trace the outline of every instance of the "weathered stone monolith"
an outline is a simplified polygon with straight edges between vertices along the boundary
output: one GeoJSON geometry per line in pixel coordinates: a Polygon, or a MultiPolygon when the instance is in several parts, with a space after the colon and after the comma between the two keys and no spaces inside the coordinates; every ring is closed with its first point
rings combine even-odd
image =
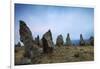
{"type": "Polygon", "coordinates": [[[90,45],[94,46],[94,37],[92,35],[89,40],[90,44],[90,45]]]}
{"type": "Polygon", "coordinates": [[[52,34],[50,30],[44,34],[42,38],[43,48],[43,53],[52,53],[53,52],[53,48],[54,44],[53,43],[52,34]]]}
{"type": "Polygon", "coordinates": [[[71,46],[72,44],[69,33],[68,32],[66,40],[66,44],[67,46],[71,46]]]}
{"type": "Polygon", "coordinates": [[[20,21],[20,27],[19,31],[20,35],[20,41],[24,44],[25,48],[25,57],[31,58],[31,59],[37,56],[38,52],[37,46],[34,41],[32,36],[32,32],[31,31],[24,21],[20,21]]]}
{"type": "Polygon", "coordinates": [[[39,34],[35,39],[35,43],[39,46],[40,45],[40,41],[39,34]]]}
{"type": "Polygon", "coordinates": [[[84,46],[85,44],[85,42],[83,38],[82,34],[80,34],[80,44],[79,42],[80,46],[84,46]]]}
{"type": "Polygon", "coordinates": [[[57,37],[56,44],[58,46],[63,46],[64,40],[63,42],[63,37],[64,36],[60,35],[57,37]]]}

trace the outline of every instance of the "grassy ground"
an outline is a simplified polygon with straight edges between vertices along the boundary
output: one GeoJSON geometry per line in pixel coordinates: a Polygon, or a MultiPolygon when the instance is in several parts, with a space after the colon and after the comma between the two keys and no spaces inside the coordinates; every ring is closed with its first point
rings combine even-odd
{"type": "MultiPolygon", "coordinates": [[[[72,62],[87,61],[93,61],[94,59],[94,47],[92,46],[75,46],[77,47],[73,46],[71,46],[67,47],[69,46],[64,46],[58,47],[56,46],[53,53],[51,54],[41,54],[41,56],[37,58],[38,62],[38,64],[54,63],[59,63],[68,62],[72,62]]],[[[21,48],[20,50],[19,48],[19,51],[15,53],[15,62],[16,60],[15,64],[16,63],[21,60],[22,57],[23,59],[24,49],[25,48],[21,48]]]]}

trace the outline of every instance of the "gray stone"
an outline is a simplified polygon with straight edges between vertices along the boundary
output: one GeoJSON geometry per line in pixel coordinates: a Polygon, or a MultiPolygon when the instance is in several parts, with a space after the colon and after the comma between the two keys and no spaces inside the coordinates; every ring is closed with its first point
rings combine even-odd
{"type": "Polygon", "coordinates": [[[52,34],[50,30],[44,34],[42,38],[43,48],[43,53],[52,53],[53,51],[53,46],[54,46],[52,38],[52,34]]]}
{"type": "Polygon", "coordinates": [[[35,39],[35,41],[36,45],[40,46],[40,41],[39,34],[35,39]]]}
{"type": "Polygon", "coordinates": [[[67,46],[71,46],[72,44],[69,33],[68,32],[66,40],[66,44],[67,46]]]}
{"type": "Polygon", "coordinates": [[[20,36],[20,41],[24,44],[25,48],[25,57],[31,58],[35,57],[39,54],[37,45],[36,45],[34,40],[33,39],[31,31],[27,25],[26,25],[24,21],[20,21],[20,30],[19,28],[20,36]]]}
{"type": "Polygon", "coordinates": [[[94,37],[92,35],[89,40],[90,44],[90,45],[94,46],[94,37]]]}
{"type": "Polygon", "coordinates": [[[80,44],[79,42],[80,46],[84,46],[85,44],[85,42],[83,38],[82,34],[80,34],[80,44]]]}
{"type": "Polygon", "coordinates": [[[63,37],[64,36],[60,35],[57,37],[56,44],[58,46],[63,46],[64,40],[63,42],[63,37]]]}

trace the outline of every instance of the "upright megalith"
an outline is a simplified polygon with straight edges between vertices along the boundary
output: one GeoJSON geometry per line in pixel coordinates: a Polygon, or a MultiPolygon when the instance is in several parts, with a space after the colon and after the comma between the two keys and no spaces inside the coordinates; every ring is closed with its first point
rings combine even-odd
{"type": "Polygon", "coordinates": [[[72,44],[70,37],[70,34],[68,32],[66,40],[66,44],[67,46],[71,46],[72,44]]]}
{"type": "Polygon", "coordinates": [[[21,47],[21,43],[19,41],[16,45],[15,43],[15,53],[19,51],[21,47]]]}
{"type": "Polygon", "coordinates": [[[39,46],[40,45],[40,41],[39,34],[35,39],[35,43],[39,46]]]}
{"type": "Polygon", "coordinates": [[[89,40],[90,45],[94,46],[94,37],[92,35],[89,40]]]}
{"type": "Polygon", "coordinates": [[[54,44],[53,43],[52,34],[50,30],[48,31],[44,34],[42,38],[43,48],[43,53],[52,53],[53,52],[53,48],[54,44]]]}
{"type": "Polygon", "coordinates": [[[15,47],[21,47],[21,43],[19,41],[16,45],[15,43],[15,47]]]}
{"type": "Polygon", "coordinates": [[[82,34],[80,34],[80,43],[79,41],[80,46],[84,46],[85,44],[85,42],[83,38],[82,34]]]}
{"type": "Polygon", "coordinates": [[[20,27],[19,31],[20,35],[20,41],[24,44],[25,48],[25,56],[29,58],[31,58],[36,57],[38,53],[37,54],[38,51],[36,47],[35,43],[33,39],[31,31],[24,21],[20,20],[20,27]]]}
{"type": "Polygon", "coordinates": [[[59,46],[63,46],[64,42],[63,40],[63,36],[62,35],[58,35],[56,42],[56,45],[59,46]]]}

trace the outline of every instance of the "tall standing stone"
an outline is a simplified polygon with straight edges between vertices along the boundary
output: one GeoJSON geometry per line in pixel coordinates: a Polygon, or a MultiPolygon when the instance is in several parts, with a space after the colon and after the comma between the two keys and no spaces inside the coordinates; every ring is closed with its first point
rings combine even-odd
{"type": "Polygon", "coordinates": [[[84,46],[85,44],[85,42],[83,38],[82,34],[80,34],[80,44],[79,42],[80,46],[84,46]]]}
{"type": "Polygon", "coordinates": [[[53,46],[54,46],[52,38],[52,34],[50,30],[44,34],[42,38],[43,48],[43,53],[52,53],[53,51],[53,46]]]}
{"type": "Polygon", "coordinates": [[[58,46],[63,46],[64,40],[63,42],[63,37],[64,36],[60,35],[57,37],[56,44],[58,46]]]}
{"type": "Polygon", "coordinates": [[[68,32],[66,40],[66,44],[67,46],[71,46],[72,44],[69,33],[68,32]]]}
{"type": "Polygon", "coordinates": [[[39,34],[35,39],[35,43],[39,46],[40,45],[40,41],[39,34]]]}
{"type": "Polygon", "coordinates": [[[90,44],[90,45],[94,46],[94,37],[92,35],[89,40],[90,44]]]}
{"type": "Polygon", "coordinates": [[[20,41],[24,44],[25,48],[25,56],[29,58],[32,58],[37,56],[35,55],[39,54],[37,52],[37,48],[33,47],[37,45],[34,45],[34,42],[31,31],[27,25],[26,25],[24,21],[20,21],[20,27],[19,31],[20,35],[20,41]]]}

